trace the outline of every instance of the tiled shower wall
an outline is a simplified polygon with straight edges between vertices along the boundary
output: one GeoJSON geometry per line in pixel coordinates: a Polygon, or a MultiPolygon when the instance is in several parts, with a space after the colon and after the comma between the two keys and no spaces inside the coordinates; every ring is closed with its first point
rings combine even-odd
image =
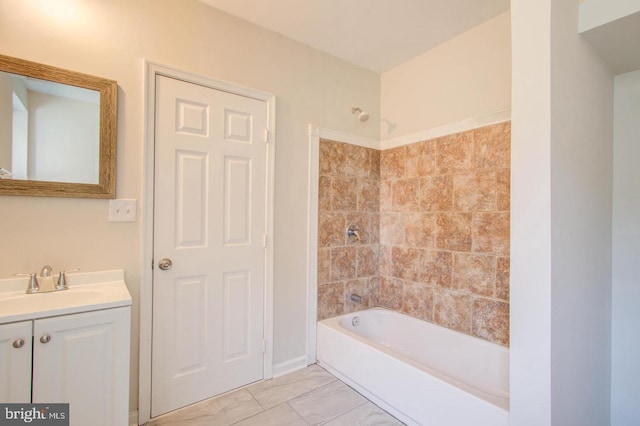
{"type": "Polygon", "coordinates": [[[375,306],[378,302],[370,300],[370,294],[376,294],[379,286],[379,217],[380,151],[342,143],[320,140],[318,226],[318,319],[324,319],[371,306],[375,306]],[[350,224],[359,227],[360,242],[349,242],[345,231],[350,224]],[[354,304],[347,298],[352,292],[364,297],[364,304],[354,304]]]}
{"type": "Polygon", "coordinates": [[[381,182],[380,195],[381,225],[380,284],[379,305],[439,324],[443,326],[508,346],[509,299],[509,248],[510,122],[486,127],[384,151],[381,156],[381,182]]]}
{"type": "Polygon", "coordinates": [[[507,346],[509,342],[509,205],[510,177],[510,122],[482,128],[384,151],[380,154],[373,150],[322,140],[320,150],[318,300],[318,318],[322,319],[362,308],[351,303],[347,297],[354,292],[365,296],[365,306],[382,306],[507,346]],[[356,220],[367,230],[363,242],[350,244],[343,234],[348,224],[356,220]]]}

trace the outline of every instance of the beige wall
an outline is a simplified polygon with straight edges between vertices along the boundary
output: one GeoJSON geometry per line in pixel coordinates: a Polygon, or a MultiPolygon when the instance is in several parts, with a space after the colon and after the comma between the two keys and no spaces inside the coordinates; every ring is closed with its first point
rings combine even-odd
{"type": "Polygon", "coordinates": [[[382,140],[410,134],[442,125],[487,115],[509,109],[511,104],[511,59],[510,14],[506,12],[468,31],[381,75],[381,117],[380,132],[382,140]]]}
{"type": "MultiPolygon", "coordinates": [[[[305,355],[306,331],[306,242],[307,228],[308,123],[377,139],[379,135],[378,122],[380,76],[220,12],[193,0],[70,0],[65,7],[53,7],[54,3],[34,0],[0,0],[0,53],[117,80],[119,84],[118,155],[117,197],[140,199],[142,191],[144,107],[144,58],[190,72],[271,92],[277,96],[276,176],[275,201],[274,363],[279,364],[305,355]],[[365,124],[353,119],[350,108],[356,104],[371,113],[371,119],[365,124]]],[[[124,268],[128,285],[134,299],[132,345],[131,408],[137,407],[138,330],[141,244],[141,223],[108,223],[106,200],[66,199],[2,196],[3,217],[0,227],[3,243],[0,247],[0,277],[7,277],[16,272],[36,271],[47,262],[56,270],[77,267],[86,271],[124,268]]]]}
{"type": "Polygon", "coordinates": [[[621,426],[632,424],[640,424],[640,411],[636,402],[640,391],[640,366],[637,361],[640,351],[640,329],[637,325],[640,321],[637,303],[640,299],[640,287],[637,280],[640,275],[640,266],[638,259],[637,243],[640,238],[640,193],[637,188],[640,183],[640,171],[637,166],[637,160],[640,156],[640,123],[638,119],[640,115],[640,70],[616,76],[614,82],[614,147],[613,202],[612,327],[611,426],[621,426]]]}
{"type": "Polygon", "coordinates": [[[510,422],[515,425],[610,425],[611,355],[611,294],[613,78],[608,68],[578,33],[578,3],[571,0],[515,0],[511,3],[513,23],[513,80],[511,228],[511,283],[510,422]]]}

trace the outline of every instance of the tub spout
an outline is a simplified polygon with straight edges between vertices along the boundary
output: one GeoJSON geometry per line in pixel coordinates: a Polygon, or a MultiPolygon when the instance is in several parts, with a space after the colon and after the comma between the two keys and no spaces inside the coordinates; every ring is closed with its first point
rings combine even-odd
{"type": "Polygon", "coordinates": [[[350,300],[353,302],[361,304],[363,303],[364,299],[363,297],[355,293],[350,295],[350,300]]]}

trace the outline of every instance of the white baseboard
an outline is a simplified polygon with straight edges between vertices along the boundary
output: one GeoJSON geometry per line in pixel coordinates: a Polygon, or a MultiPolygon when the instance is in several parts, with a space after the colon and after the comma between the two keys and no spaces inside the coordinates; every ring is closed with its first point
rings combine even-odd
{"type": "Polygon", "coordinates": [[[273,376],[274,378],[307,367],[307,356],[305,355],[300,357],[299,357],[273,366],[273,376]]]}
{"type": "Polygon", "coordinates": [[[137,410],[129,413],[129,420],[128,424],[131,426],[138,426],[138,412],[137,410]]]}

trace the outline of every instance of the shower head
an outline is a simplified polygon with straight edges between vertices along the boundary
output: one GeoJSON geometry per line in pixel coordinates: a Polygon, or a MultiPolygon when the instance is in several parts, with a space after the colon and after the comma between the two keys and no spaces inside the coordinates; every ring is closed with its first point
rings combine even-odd
{"type": "Polygon", "coordinates": [[[353,114],[358,113],[358,120],[362,122],[366,122],[369,119],[370,115],[365,111],[358,107],[354,107],[353,106],[352,111],[353,114]]]}

